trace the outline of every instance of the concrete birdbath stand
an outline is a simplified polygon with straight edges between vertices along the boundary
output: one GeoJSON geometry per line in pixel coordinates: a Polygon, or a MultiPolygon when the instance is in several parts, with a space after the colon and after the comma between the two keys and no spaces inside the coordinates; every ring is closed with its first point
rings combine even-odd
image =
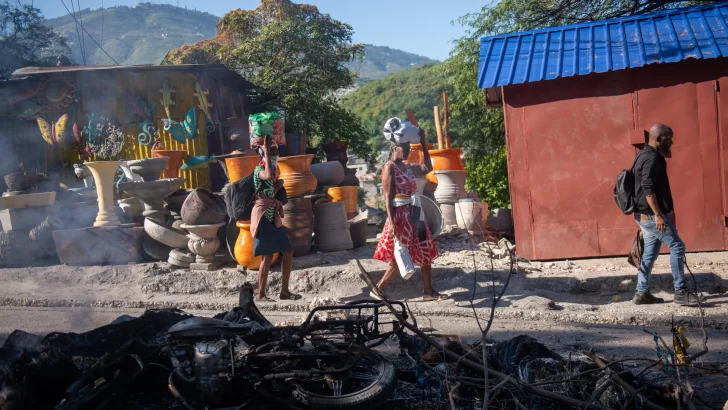
{"type": "Polygon", "coordinates": [[[119,226],[120,222],[115,212],[114,208],[113,191],[114,177],[120,161],[98,161],[96,162],[88,162],[84,164],[92,173],[96,187],[99,208],[96,220],[93,227],[115,226],[119,226]]]}
{"type": "Polygon", "coordinates": [[[160,157],[156,158],[149,158],[138,160],[128,161],[127,164],[131,171],[140,176],[145,181],[155,181],[160,179],[162,173],[167,167],[170,161],[170,157],[160,157]]]}
{"type": "Polygon", "coordinates": [[[195,263],[191,263],[189,267],[193,270],[214,270],[220,265],[215,259],[214,255],[220,246],[220,242],[217,236],[217,231],[226,223],[222,222],[221,223],[206,225],[193,225],[185,224],[181,225],[181,229],[186,229],[189,233],[189,238],[188,247],[196,256],[195,263]]]}
{"type": "Polygon", "coordinates": [[[131,196],[140,200],[144,203],[145,210],[142,215],[147,218],[153,219],[163,224],[165,223],[165,216],[164,199],[179,189],[185,182],[185,178],[177,178],[173,179],[163,179],[155,181],[129,182],[119,184],[119,188],[131,196]]]}

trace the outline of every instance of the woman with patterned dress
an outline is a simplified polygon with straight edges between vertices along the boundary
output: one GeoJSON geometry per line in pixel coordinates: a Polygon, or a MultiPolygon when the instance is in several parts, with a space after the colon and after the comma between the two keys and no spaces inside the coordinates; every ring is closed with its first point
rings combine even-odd
{"type": "Polygon", "coordinates": [[[254,185],[256,192],[254,205],[251,215],[251,233],[254,239],[253,244],[253,250],[254,256],[262,256],[258,280],[258,301],[274,301],[265,295],[268,275],[273,256],[279,252],[283,252],[282,265],[282,287],[280,295],[280,299],[298,300],[302,297],[289,291],[289,283],[292,267],[293,250],[286,231],[282,224],[283,210],[283,205],[280,200],[276,199],[276,193],[283,187],[283,181],[279,179],[279,172],[277,167],[278,153],[278,146],[266,136],[265,144],[259,148],[263,154],[263,159],[253,172],[254,185]]]}
{"type": "MultiPolygon", "coordinates": [[[[377,286],[383,293],[392,279],[398,272],[398,267],[394,255],[394,243],[395,237],[408,251],[414,265],[421,268],[424,289],[423,301],[448,299],[447,295],[439,293],[432,288],[432,273],[431,262],[439,255],[429,228],[425,221],[426,236],[425,240],[420,240],[417,227],[411,217],[412,205],[408,204],[395,207],[395,198],[407,199],[417,192],[413,167],[403,160],[409,155],[410,143],[392,143],[392,159],[385,164],[382,173],[382,186],[385,198],[386,212],[388,217],[374,255],[374,258],[390,264],[377,286]]],[[[424,156],[424,164],[416,165],[423,174],[432,170],[432,165],[424,132],[420,129],[419,134],[424,156]]],[[[379,298],[372,292],[369,296],[379,298]]]]}

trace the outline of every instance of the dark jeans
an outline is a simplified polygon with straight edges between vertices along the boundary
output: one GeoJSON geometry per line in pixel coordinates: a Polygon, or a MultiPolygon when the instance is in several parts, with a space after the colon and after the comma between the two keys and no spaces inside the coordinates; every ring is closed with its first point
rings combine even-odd
{"type": "Polygon", "coordinates": [[[677,229],[667,216],[664,217],[667,224],[667,228],[664,233],[657,230],[654,215],[649,215],[647,221],[641,221],[641,214],[635,214],[635,220],[642,230],[644,242],[644,250],[639,271],[637,283],[637,291],[644,292],[649,290],[649,278],[654,264],[659,254],[660,248],[663,243],[670,249],[670,262],[674,285],[675,290],[686,289],[684,274],[685,248],[683,241],[679,237],[677,229]]]}

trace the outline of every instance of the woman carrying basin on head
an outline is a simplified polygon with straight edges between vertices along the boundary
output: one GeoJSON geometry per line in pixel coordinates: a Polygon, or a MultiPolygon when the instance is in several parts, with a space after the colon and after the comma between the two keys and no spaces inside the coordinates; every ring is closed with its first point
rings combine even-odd
{"type": "Polygon", "coordinates": [[[274,255],[283,252],[282,267],[282,287],[279,299],[298,300],[301,296],[293,293],[288,289],[292,265],[293,251],[291,243],[282,224],[283,210],[283,205],[276,195],[283,185],[283,181],[279,179],[279,172],[277,164],[278,156],[278,146],[268,135],[263,145],[257,148],[262,152],[263,159],[253,172],[254,185],[256,194],[254,205],[251,215],[251,233],[253,237],[253,250],[254,256],[262,256],[258,280],[258,301],[274,301],[266,296],[267,278],[274,255]]]}
{"type": "MultiPolygon", "coordinates": [[[[384,275],[377,285],[380,290],[384,292],[393,277],[399,270],[395,257],[395,238],[407,250],[414,265],[421,268],[424,289],[423,301],[448,299],[447,295],[439,293],[432,288],[432,273],[431,262],[439,255],[429,228],[425,221],[419,222],[418,212],[413,213],[414,201],[418,201],[413,167],[403,160],[409,155],[411,143],[420,142],[424,158],[423,164],[414,165],[422,168],[423,173],[431,171],[432,166],[424,131],[407,122],[393,117],[385,124],[384,131],[385,136],[391,143],[391,160],[386,163],[382,171],[382,187],[385,199],[386,212],[388,217],[373,257],[389,264],[384,275]],[[418,232],[418,223],[424,224],[424,232],[418,232]]],[[[369,296],[379,299],[372,291],[369,296]]]]}

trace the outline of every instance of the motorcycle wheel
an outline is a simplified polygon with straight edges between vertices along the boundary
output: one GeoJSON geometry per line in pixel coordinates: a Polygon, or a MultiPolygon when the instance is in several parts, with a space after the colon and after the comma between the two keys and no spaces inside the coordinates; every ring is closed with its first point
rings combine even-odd
{"type": "Polygon", "coordinates": [[[387,400],[396,388],[396,368],[393,363],[385,359],[378,353],[364,346],[352,344],[345,349],[353,355],[361,355],[364,363],[355,365],[355,370],[344,383],[348,383],[347,390],[352,390],[345,394],[333,395],[323,394],[319,391],[311,391],[305,386],[298,384],[293,396],[299,401],[311,408],[317,409],[344,408],[349,410],[360,409],[371,409],[387,400]],[[352,388],[352,380],[356,381],[357,386],[352,388]]]}

